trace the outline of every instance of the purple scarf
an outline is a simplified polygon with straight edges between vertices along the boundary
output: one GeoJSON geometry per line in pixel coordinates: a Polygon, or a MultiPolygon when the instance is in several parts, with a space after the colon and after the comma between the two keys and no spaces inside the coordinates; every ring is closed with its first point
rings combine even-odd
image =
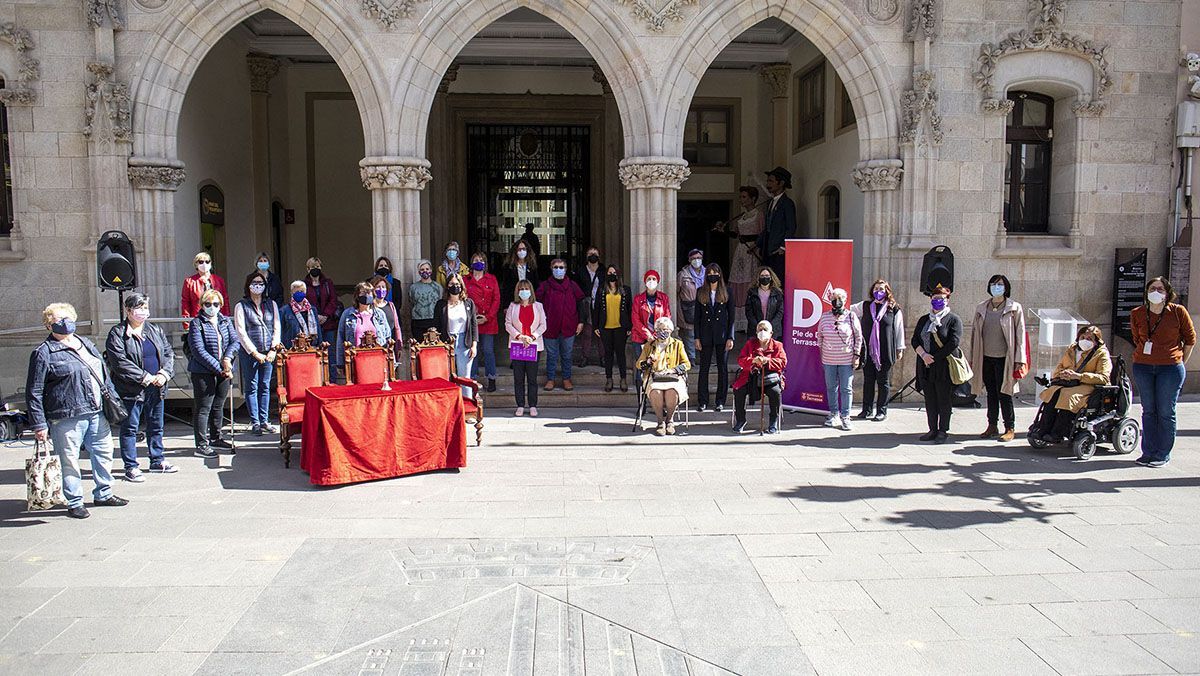
{"type": "MultiPolygon", "coordinates": [[[[880,339],[880,330],[881,322],[888,309],[887,303],[873,303],[873,305],[879,305],[879,309],[875,314],[875,320],[871,332],[869,340],[869,355],[878,370],[881,368],[880,339]]],[[[864,309],[864,313],[870,310],[870,306],[864,309]]]]}

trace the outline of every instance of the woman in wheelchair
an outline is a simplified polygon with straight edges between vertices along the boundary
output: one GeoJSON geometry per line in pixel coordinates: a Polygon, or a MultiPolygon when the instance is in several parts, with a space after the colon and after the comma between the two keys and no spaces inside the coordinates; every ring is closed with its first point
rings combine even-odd
{"type": "Polygon", "coordinates": [[[1068,348],[1052,373],[1049,386],[1039,395],[1043,402],[1039,428],[1030,432],[1046,443],[1061,443],[1069,437],[1076,415],[1086,407],[1090,395],[1095,387],[1108,384],[1112,366],[1111,356],[1103,342],[1100,329],[1093,324],[1079,328],[1075,343],[1068,348]]]}
{"type": "Polygon", "coordinates": [[[635,367],[644,373],[644,391],[658,419],[658,423],[655,433],[660,436],[676,433],[673,418],[676,408],[688,399],[686,376],[691,364],[687,357],[682,341],[671,336],[675,327],[670,317],[660,317],[654,323],[654,339],[645,343],[635,367]]]}

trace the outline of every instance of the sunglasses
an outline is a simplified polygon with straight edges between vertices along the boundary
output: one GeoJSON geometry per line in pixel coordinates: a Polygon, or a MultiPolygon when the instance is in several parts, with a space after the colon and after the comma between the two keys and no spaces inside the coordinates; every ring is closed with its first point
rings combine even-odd
{"type": "Polygon", "coordinates": [[[222,303],[216,302],[204,302],[206,303],[202,303],[203,307],[220,307],[222,303]]]}
{"type": "Polygon", "coordinates": [[[565,267],[559,266],[555,266],[551,269],[556,270],[565,270],[565,267]]]}

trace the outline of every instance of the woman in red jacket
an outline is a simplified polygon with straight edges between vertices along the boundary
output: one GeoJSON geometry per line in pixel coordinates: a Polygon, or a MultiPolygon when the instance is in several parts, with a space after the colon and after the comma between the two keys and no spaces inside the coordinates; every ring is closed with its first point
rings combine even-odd
{"type": "Polygon", "coordinates": [[[484,369],[487,379],[487,392],[496,391],[496,380],[497,374],[494,342],[499,330],[498,314],[500,303],[500,293],[497,278],[487,270],[486,256],[482,253],[477,252],[471,256],[470,273],[465,280],[467,296],[473,300],[476,306],[479,344],[483,359],[475,361],[475,373],[471,376],[480,381],[478,372],[484,369]]]}
{"type": "MultiPolygon", "coordinates": [[[[672,318],[668,295],[659,291],[661,277],[656,270],[649,269],[643,275],[644,291],[634,297],[631,310],[632,328],[630,339],[634,345],[635,354],[640,355],[644,344],[655,340],[655,322],[662,317],[672,318]]],[[[635,391],[640,398],[641,378],[634,377],[635,391]]]]}
{"type": "MultiPolygon", "coordinates": [[[[212,271],[212,258],[207,252],[201,252],[195,255],[193,262],[197,272],[184,280],[181,297],[181,316],[189,318],[198,316],[200,308],[200,299],[204,292],[211,289],[220,293],[223,299],[221,311],[225,316],[230,316],[227,290],[225,281],[212,271]]],[[[185,323],[185,329],[189,326],[185,323]]]]}
{"type": "Polygon", "coordinates": [[[781,394],[784,387],[784,375],[787,359],[782,342],[774,339],[771,321],[761,320],[756,327],[756,335],[745,343],[738,357],[738,363],[741,368],[734,382],[735,416],[734,433],[745,431],[746,402],[748,394],[753,401],[761,390],[768,400],[770,412],[767,434],[777,434],[781,402],[781,394]]]}

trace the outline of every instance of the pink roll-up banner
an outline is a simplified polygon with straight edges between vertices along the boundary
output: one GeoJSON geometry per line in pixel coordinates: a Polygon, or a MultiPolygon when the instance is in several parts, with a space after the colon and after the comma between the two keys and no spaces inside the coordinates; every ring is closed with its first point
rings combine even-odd
{"type": "Polygon", "coordinates": [[[785,295],[784,342],[788,360],[786,371],[786,386],[782,396],[783,405],[790,409],[825,414],[829,412],[824,373],[816,337],[819,320],[822,313],[830,308],[829,299],[833,288],[841,288],[852,294],[853,240],[788,240],[785,244],[785,295]]]}

